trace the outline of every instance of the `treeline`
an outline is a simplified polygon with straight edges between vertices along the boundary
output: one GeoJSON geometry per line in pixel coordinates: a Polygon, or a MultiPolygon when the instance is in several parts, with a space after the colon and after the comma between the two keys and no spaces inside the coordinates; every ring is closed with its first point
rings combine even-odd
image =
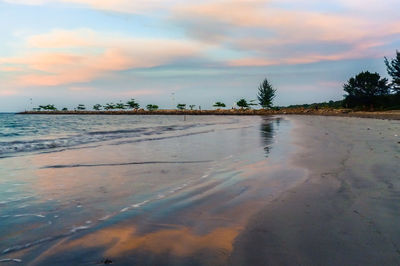
{"type": "Polygon", "coordinates": [[[396,50],[396,57],[390,60],[385,57],[384,61],[387,68],[388,75],[393,79],[390,82],[387,78],[383,78],[377,73],[372,73],[368,71],[362,72],[351,78],[348,81],[343,87],[346,94],[343,100],[308,104],[292,105],[285,107],[274,107],[278,109],[283,108],[304,108],[308,109],[331,108],[335,109],[342,108],[348,108],[356,110],[400,110],[400,52],[396,50]]]}
{"type": "MultiPolygon", "coordinates": [[[[247,101],[246,99],[242,98],[236,102],[234,108],[238,107],[241,109],[250,109],[254,106],[260,105],[264,108],[272,108],[272,103],[275,96],[276,91],[268,81],[269,80],[265,79],[260,85],[257,93],[258,103],[254,100],[247,101]]],[[[108,111],[113,110],[140,110],[140,105],[135,99],[131,99],[125,103],[121,102],[117,103],[108,103],[103,105],[99,104],[93,105],[92,110],[99,111],[104,110],[108,111]]],[[[40,105],[36,108],[33,108],[34,111],[59,111],[52,103],[47,105],[40,105]]],[[[189,109],[194,111],[197,106],[193,104],[188,105],[183,103],[179,103],[175,106],[177,110],[186,110],[189,109]]],[[[218,101],[213,104],[214,108],[220,109],[227,108],[226,104],[220,101],[218,101]]],[[[149,111],[155,111],[159,109],[159,106],[154,104],[148,104],[145,108],[149,111]]],[[[84,104],[80,104],[72,110],[77,111],[83,111],[88,110],[84,104]]],[[[61,111],[70,111],[66,108],[62,108],[61,111]]],[[[201,106],[198,106],[198,110],[201,110],[201,106]]]]}
{"type": "MultiPolygon", "coordinates": [[[[236,101],[232,109],[240,108],[241,109],[251,109],[255,106],[260,106],[265,109],[300,108],[310,108],[314,109],[323,108],[347,108],[363,110],[381,110],[400,109],[400,52],[396,50],[396,57],[390,60],[385,57],[385,64],[387,68],[388,75],[392,78],[390,82],[387,78],[383,78],[377,73],[372,73],[368,71],[362,72],[350,78],[343,88],[346,93],[343,100],[309,104],[296,105],[292,105],[285,107],[273,107],[273,101],[275,97],[276,91],[267,79],[263,80],[258,87],[257,100],[247,100],[243,98],[236,101]]],[[[140,110],[140,105],[134,98],[126,102],[99,104],[95,104],[92,108],[88,108],[96,111],[105,110],[140,110]]],[[[178,103],[175,109],[182,110],[195,110],[196,106],[201,111],[201,106],[197,106],[193,104],[178,103]]],[[[35,111],[57,111],[58,109],[53,104],[43,105],[33,109],[35,111]]],[[[225,103],[218,101],[213,104],[213,108],[221,109],[227,107],[225,103]]],[[[149,104],[144,107],[149,111],[159,110],[159,106],[155,104],[149,104]]],[[[80,104],[72,110],[83,111],[87,109],[84,104],[80,104]]],[[[67,107],[62,109],[62,111],[68,111],[67,107]]]]}
{"type": "MultiPolygon", "coordinates": [[[[99,104],[95,104],[91,109],[96,111],[105,110],[126,110],[130,109],[137,110],[140,108],[140,104],[134,99],[131,99],[125,103],[121,102],[117,103],[107,103],[103,105],[99,104]]],[[[49,111],[58,111],[58,109],[53,104],[50,104],[46,105],[39,105],[39,107],[35,108],[32,109],[35,111],[42,111],[40,110],[49,111]]],[[[87,110],[87,107],[83,104],[79,104],[72,110],[81,111],[87,110]]],[[[148,104],[145,108],[151,111],[159,109],[158,105],[152,104],[148,104]]],[[[63,111],[70,111],[65,107],[60,110],[63,111]]]]}
{"type": "Polygon", "coordinates": [[[338,101],[333,101],[317,103],[308,104],[296,105],[292,105],[285,107],[279,107],[282,108],[303,108],[312,109],[331,108],[335,109],[342,108],[344,103],[343,99],[338,101]]]}
{"type": "Polygon", "coordinates": [[[385,57],[385,66],[386,64],[388,74],[392,79],[390,82],[387,78],[383,78],[377,73],[372,73],[368,71],[362,72],[354,77],[350,78],[343,88],[346,93],[345,98],[343,101],[343,107],[355,109],[372,110],[381,110],[400,109],[400,52],[396,50],[396,57],[390,60],[385,57]]]}

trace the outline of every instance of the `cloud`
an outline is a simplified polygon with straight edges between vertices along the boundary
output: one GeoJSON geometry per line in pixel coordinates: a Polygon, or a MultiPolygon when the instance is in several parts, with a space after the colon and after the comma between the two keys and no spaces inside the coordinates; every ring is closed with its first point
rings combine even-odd
{"type": "Polygon", "coordinates": [[[15,90],[7,89],[0,89],[0,96],[11,96],[19,94],[19,92],[15,90]]]}
{"type": "Polygon", "coordinates": [[[114,93],[114,95],[122,97],[132,97],[145,96],[156,95],[165,94],[165,91],[154,89],[140,89],[138,90],[133,90],[123,91],[116,93],[114,93]]]}
{"type": "Polygon", "coordinates": [[[400,20],[397,15],[393,16],[392,10],[396,3],[390,0],[389,4],[376,1],[323,1],[295,1],[291,0],[277,1],[273,0],[267,1],[258,0],[240,1],[215,0],[198,3],[189,2],[173,9],[170,19],[185,30],[187,36],[207,43],[212,42],[248,55],[238,59],[228,60],[227,65],[255,66],[277,64],[289,64],[308,63],[326,60],[334,60],[381,57],[384,51],[383,47],[400,39],[400,20]],[[327,12],[312,7],[312,5],[318,6],[325,5],[343,9],[340,13],[336,11],[327,12]],[[370,15],[375,8],[388,15],[384,18],[370,15]],[[287,8],[292,4],[296,4],[301,7],[296,9],[287,8]],[[302,3],[308,8],[302,9],[302,3]]]}
{"type": "Polygon", "coordinates": [[[182,0],[112,0],[114,1],[106,0],[4,0],[2,1],[14,4],[33,5],[58,4],[72,5],[74,6],[94,9],[106,11],[110,11],[124,13],[144,13],[149,11],[160,10],[165,10],[170,6],[185,2],[182,0]]]}
{"type": "Polygon", "coordinates": [[[10,3],[36,5],[61,4],[93,9],[129,13],[140,13],[147,17],[162,14],[160,19],[168,25],[165,30],[170,30],[171,26],[183,31],[186,35],[180,39],[156,38],[145,38],[118,33],[95,31],[87,28],[71,30],[58,29],[21,39],[23,52],[12,56],[0,58],[0,70],[13,78],[15,85],[20,87],[39,86],[57,86],[67,84],[88,82],[106,77],[114,72],[137,68],[148,68],[180,63],[182,65],[192,66],[201,61],[203,65],[246,66],[259,66],[301,64],[326,61],[384,57],[396,41],[400,41],[400,22],[396,10],[397,0],[388,0],[384,2],[375,0],[251,0],[210,0],[200,1],[166,0],[149,0],[145,1],[131,0],[6,0],[10,3]]]}
{"type": "Polygon", "coordinates": [[[182,58],[200,55],[205,46],[191,41],[180,41],[169,39],[155,39],[137,38],[113,34],[101,33],[86,29],[77,30],[55,30],[48,33],[29,37],[26,41],[26,53],[18,56],[0,58],[0,66],[3,71],[18,69],[25,69],[16,76],[16,83],[20,86],[54,86],[66,84],[91,81],[113,72],[135,68],[147,68],[166,64],[182,58]]]}
{"type": "Polygon", "coordinates": [[[91,92],[97,90],[95,89],[97,88],[91,87],[75,86],[74,87],[70,87],[67,89],[73,92],[91,92]]]}

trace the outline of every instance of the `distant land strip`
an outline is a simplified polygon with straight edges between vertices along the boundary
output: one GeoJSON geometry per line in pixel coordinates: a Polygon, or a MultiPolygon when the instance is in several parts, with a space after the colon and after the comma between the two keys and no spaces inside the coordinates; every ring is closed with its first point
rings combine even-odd
{"type": "Polygon", "coordinates": [[[283,108],[279,110],[267,109],[252,110],[236,109],[199,110],[163,110],[149,111],[140,109],[136,110],[101,111],[45,111],[24,111],[17,114],[44,115],[250,115],[262,115],[260,116],[269,115],[316,115],[331,116],[354,117],[365,118],[388,119],[400,120],[400,110],[388,111],[354,111],[350,109],[340,109],[322,108],[318,109],[302,108],[283,108]]]}

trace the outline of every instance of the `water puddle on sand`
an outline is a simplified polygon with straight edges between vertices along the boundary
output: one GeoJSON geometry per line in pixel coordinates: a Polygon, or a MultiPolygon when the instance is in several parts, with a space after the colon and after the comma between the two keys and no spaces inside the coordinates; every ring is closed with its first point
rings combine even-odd
{"type": "Polygon", "coordinates": [[[11,192],[0,199],[4,207],[0,213],[1,235],[0,239],[1,259],[16,259],[27,263],[43,265],[72,264],[95,264],[107,260],[122,264],[184,264],[197,263],[209,265],[224,264],[232,249],[234,241],[252,215],[281,193],[291,187],[304,178],[305,171],[290,164],[289,155],[295,151],[290,138],[291,121],[275,118],[248,117],[244,126],[227,127],[201,134],[185,134],[181,137],[142,142],[126,142],[115,145],[103,145],[92,148],[73,149],[60,152],[55,155],[50,153],[3,159],[0,164],[8,165],[8,170],[14,173],[13,178],[5,179],[0,188],[9,187],[13,184],[22,184],[17,187],[19,193],[11,192]],[[6,163],[12,162],[12,168],[6,163]]]}

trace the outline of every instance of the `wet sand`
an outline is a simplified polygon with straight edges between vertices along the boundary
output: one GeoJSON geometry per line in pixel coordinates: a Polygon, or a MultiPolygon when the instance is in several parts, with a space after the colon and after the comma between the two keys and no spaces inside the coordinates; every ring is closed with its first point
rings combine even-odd
{"type": "Polygon", "coordinates": [[[111,141],[106,144],[91,145],[0,160],[3,177],[0,188],[5,187],[7,193],[20,193],[2,204],[7,215],[1,215],[0,239],[1,259],[11,265],[19,261],[6,261],[11,258],[30,265],[93,265],[111,263],[118,265],[398,265],[400,261],[400,231],[399,222],[400,176],[400,121],[316,116],[289,116],[285,117],[253,117],[236,119],[218,126],[213,125],[164,137],[157,136],[138,142],[134,139],[111,141]]]}
{"type": "Polygon", "coordinates": [[[237,237],[229,264],[236,265],[400,265],[400,214],[399,210],[400,190],[400,123],[396,121],[389,122],[369,119],[310,117],[297,117],[295,121],[297,125],[296,130],[299,135],[297,143],[302,147],[295,162],[309,169],[309,177],[304,183],[284,193],[252,218],[244,231],[237,237]]]}
{"type": "Polygon", "coordinates": [[[306,178],[306,172],[302,167],[288,164],[289,154],[294,152],[291,134],[292,122],[286,119],[253,117],[205,117],[206,125],[191,127],[191,123],[198,124],[199,118],[189,117],[184,121],[177,116],[172,123],[184,123],[184,129],[134,137],[99,142],[13,157],[3,158],[0,162],[1,176],[0,189],[4,192],[0,220],[0,260],[15,259],[30,265],[93,265],[108,261],[121,265],[226,265],[235,240],[243,230],[249,218],[283,191],[298,184],[306,178]]]}

